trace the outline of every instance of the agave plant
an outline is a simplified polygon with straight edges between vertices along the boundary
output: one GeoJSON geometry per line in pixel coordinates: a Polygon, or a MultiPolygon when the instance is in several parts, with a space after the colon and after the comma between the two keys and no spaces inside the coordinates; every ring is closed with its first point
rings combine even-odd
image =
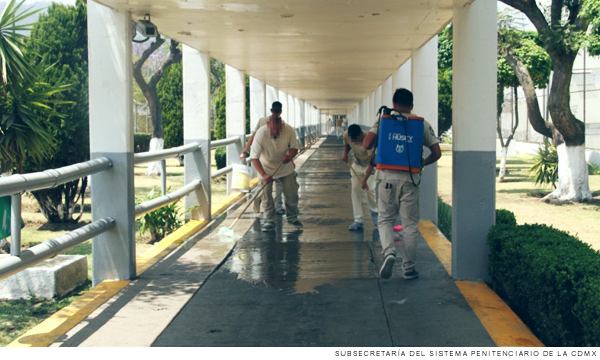
{"type": "Polygon", "coordinates": [[[550,144],[547,138],[545,138],[544,142],[545,143],[538,148],[534,164],[528,171],[528,175],[532,177],[536,185],[543,185],[551,184],[556,190],[556,183],[558,180],[558,157],[556,147],[550,144]]]}

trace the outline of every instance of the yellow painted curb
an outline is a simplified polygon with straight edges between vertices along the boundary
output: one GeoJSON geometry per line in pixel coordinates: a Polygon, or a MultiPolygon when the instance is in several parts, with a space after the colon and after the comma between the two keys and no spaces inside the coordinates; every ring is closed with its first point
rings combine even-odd
{"type": "Polygon", "coordinates": [[[54,314],[23,335],[6,346],[8,347],[45,347],[51,344],[68,331],[117,293],[128,285],[131,281],[127,280],[125,281],[105,281],[94,288],[88,291],[78,299],[54,314]]]}
{"type": "MultiPolygon", "coordinates": [[[[545,347],[541,342],[503,301],[500,297],[483,282],[461,281],[455,281],[455,283],[494,342],[498,347],[545,347]]],[[[432,222],[427,220],[422,220],[419,225],[419,231],[429,246],[451,277],[452,274],[452,248],[451,244],[432,222]]]]}
{"type": "MultiPolygon", "coordinates": [[[[123,281],[103,281],[67,306],[57,312],[6,346],[8,347],[47,347],[75,326],[90,314],[129,284],[129,280],[123,281]]],[[[208,222],[204,220],[192,220],[157,243],[151,248],[136,258],[136,265],[137,275],[141,274],[169,253],[186,239],[204,227],[208,222]]],[[[231,195],[211,210],[212,216],[220,213],[244,195],[244,193],[231,195]]],[[[251,183],[252,188],[258,184],[259,178],[254,178],[251,183]]]]}

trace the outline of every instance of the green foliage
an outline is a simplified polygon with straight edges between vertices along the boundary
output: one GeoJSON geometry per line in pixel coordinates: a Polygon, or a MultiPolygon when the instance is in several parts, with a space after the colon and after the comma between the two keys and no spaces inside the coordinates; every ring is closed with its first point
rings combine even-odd
{"type": "Polygon", "coordinates": [[[490,249],[490,272],[494,289],[511,307],[546,346],[600,346],[600,254],[592,249],[589,245],[566,233],[547,226],[535,224],[518,226],[498,225],[492,227],[487,238],[490,249]]]}
{"type": "Polygon", "coordinates": [[[513,70],[504,58],[505,53],[510,50],[526,67],[531,77],[534,86],[543,90],[548,84],[550,74],[552,70],[552,62],[548,54],[543,48],[538,45],[539,39],[535,32],[528,31],[512,30],[505,28],[499,28],[498,45],[499,50],[498,59],[498,65],[497,69],[498,75],[497,81],[505,87],[519,87],[520,83],[513,70]]]}
{"type": "Polygon", "coordinates": [[[438,228],[450,242],[451,240],[452,230],[452,207],[446,203],[438,195],[438,228]]]}
{"type": "Polygon", "coordinates": [[[226,136],[226,86],[222,85],[218,93],[217,99],[215,103],[215,123],[214,130],[215,140],[224,139],[226,136]]]}
{"type": "MultiPolygon", "coordinates": [[[[180,207],[176,201],[149,213],[145,214],[138,219],[139,229],[140,233],[150,232],[151,236],[151,243],[156,243],[181,226],[183,222],[179,213],[180,211],[180,207]]],[[[147,201],[152,200],[160,196],[160,194],[154,187],[147,196],[147,201]]],[[[141,199],[136,199],[136,205],[142,203],[141,199]]],[[[169,192],[170,188],[168,188],[167,193],[169,192]]]]}
{"type": "Polygon", "coordinates": [[[438,34],[438,68],[443,70],[452,69],[453,47],[453,43],[452,39],[453,29],[452,25],[448,25],[443,31],[438,34]]]}
{"type": "Polygon", "coordinates": [[[591,175],[600,175],[600,166],[588,163],[588,174],[591,175]]]}
{"type": "Polygon", "coordinates": [[[162,108],[162,113],[164,129],[164,149],[183,145],[183,91],[182,62],[174,64],[166,69],[161,79],[157,85],[157,92],[162,108]]]}
{"type": "Polygon", "coordinates": [[[438,136],[440,136],[452,127],[452,69],[438,69],[438,136]]]}
{"type": "Polygon", "coordinates": [[[224,168],[226,165],[226,159],[227,147],[220,147],[215,150],[215,161],[217,169],[218,170],[224,168]]]}
{"type": "Polygon", "coordinates": [[[49,168],[57,168],[89,160],[89,121],[88,78],[87,26],[86,7],[84,1],[79,0],[76,6],[68,6],[52,2],[46,13],[41,14],[37,23],[33,25],[30,40],[27,44],[29,54],[39,54],[45,63],[52,63],[52,67],[42,74],[41,80],[52,86],[64,86],[65,90],[54,95],[53,99],[70,103],[56,108],[62,115],[52,114],[43,114],[38,112],[40,121],[43,127],[48,129],[56,142],[56,151],[52,157],[38,163],[27,161],[25,165],[25,172],[42,171],[49,168]]]}
{"type": "Polygon", "coordinates": [[[497,209],[496,212],[496,225],[501,225],[516,226],[517,224],[516,218],[514,214],[510,211],[505,209],[497,209]]]}
{"type": "Polygon", "coordinates": [[[539,147],[535,156],[535,163],[528,171],[528,175],[532,177],[536,185],[540,185],[544,186],[551,183],[553,187],[556,188],[556,183],[558,180],[558,155],[555,147],[549,143],[548,139],[544,138],[544,144],[539,147]]]}
{"type": "Polygon", "coordinates": [[[149,151],[149,147],[152,136],[152,134],[148,133],[135,133],[134,136],[134,152],[136,153],[147,152],[149,151]]]}

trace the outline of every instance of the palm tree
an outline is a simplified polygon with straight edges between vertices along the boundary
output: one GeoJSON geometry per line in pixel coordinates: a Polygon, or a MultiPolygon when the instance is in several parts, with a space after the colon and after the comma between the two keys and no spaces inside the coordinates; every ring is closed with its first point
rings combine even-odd
{"type": "Polygon", "coordinates": [[[23,171],[23,160],[26,154],[36,162],[51,155],[55,146],[53,137],[48,130],[40,121],[40,114],[55,113],[49,105],[63,103],[51,99],[54,93],[64,90],[65,86],[56,88],[39,82],[40,76],[50,68],[42,63],[36,65],[23,54],[24,41],[27,37],[22,33],[31,29],[32,24],[17,24],[42,10],[31,11],[31,8],[19,11],[25,0],[17,4],[15,0],[11,0],[4,9],[0,17],[0,158],[1,172],[23,171]]]}

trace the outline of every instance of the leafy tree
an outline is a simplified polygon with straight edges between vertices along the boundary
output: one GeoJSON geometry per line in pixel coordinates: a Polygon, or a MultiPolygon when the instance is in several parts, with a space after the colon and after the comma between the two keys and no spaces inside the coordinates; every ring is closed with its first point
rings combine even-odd
{"type": "Polygon", "coordinates": [[[448,26],[438,35],[438,136],[440,136],[452,127],[452,41],[452,26],[448,26]]]}
{"type": "Polygon", "coordinates": [[[31,30],[31,24],[19,24],[40,11],[31,11],[31,8],[24,10],[19,10],[25,1],[16,4],[16,0],[11,0],[6,6],[0,17],[0,115],[0,160],[1,172],[23,171],[23,162],[26,154],[34,160],[39,161],[50,156],[55,148],[54,140],[49,132],[40,122],[35,113],[53,113],[51,106],[54,102],[52,96],[63,89],[38,84],[40,74],[47,71],[47,67],[42,64],[35,66],[23,52],[27,37],[23,33],[31,30]]]}
{"type": "Polygon", "coordinates": [[[215,104],[215,123],[214,130],[215,140],[224,139],[226,136],[226,87],[224,83],[219,90],[217,94],[217,98],[215,104]]]}
{"type": "MultiPolygon", "coordinates": [[[[88,78],[87,23],[86,6],[84,0],[78,0],[75,6],[68,6],[55,3],[51,4],[46,14],[41,14],[37,22],[32,28],[30,40],[28,44],[28,53],[41,55],[44,62],[53,63],[52,67],[42,75],[42,81],[57,86],[65,86],[72,83],[65,91],[55,95],[55,99],[73,103],[60,107],[61,115],[53,114],[39,114],[40,120],[45,128],[47,128],[56,142],[56,152],[50,157],[41,162],[36,162],[30,156],[25,163],[25,172],[33,172],[70,165],[89,160],[89,121],[88,78]]],[[[84,192],[87,186],[87,176],[50,189],[45,189],[31,192],[39,204],[42,212],[48,221],[55,223],[60,222],[78,222],[83,213],[84,192]],[[79,216],[74,218],[75,207],[81,201],[79,216]]]]}
{"type": "Polygon", "coordinates": [[[164,126],[164,147],[169,148],[183,145],[183,90],[182,63],[177,63],[165,70],[164,74],[157,86],[158,97],[162,108],[162,114],[164,126]]]}
{"type": "Polygon", "coordinates": [[[548,103],[551,122],[543,118],[535,94],[534,83],[526,69],[515,54],[508,49],[506,60],[515,72],[524,90],[527,102],[528,117],[534,129],[544,136],[551,137],[558,150],[559,162],[559,170],[558,187],[544,200],[574,201],[581,202],[590,200],[592,196],[589,187],[589,181],[585,159],[585,125],[573,115],[570,105],[570,86],[574,62],[579,50],[583,47],[587,48],[590,55],[600,55],[600,2],[596,0],[552,0],[548,8],[530,0],[500,0],[504,3],[524,13],[537,29],[541,45],[550,57],[554,70],[548,103]]]}

